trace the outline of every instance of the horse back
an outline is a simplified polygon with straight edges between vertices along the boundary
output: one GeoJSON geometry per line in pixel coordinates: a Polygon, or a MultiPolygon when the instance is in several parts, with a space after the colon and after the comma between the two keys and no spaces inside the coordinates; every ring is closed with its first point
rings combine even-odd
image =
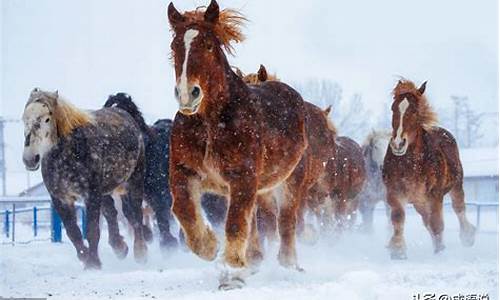
{"type": "Polygon", "coordinates": [[[428,130],[424,136],[424,142],[426,145],[427,154],[426,155],[429,160],[433,163],[437,163],[437,165],[433,167],[440,171],[439,173],[440,177],[451,183],[460,182],[463,180],[463,172],[462,165],[460,160],[458,147],[454,136],[446,129],[439,127],[433,127],[432,129],[428,130]]]}
{"type": "Polygon", "coordinates": [[[68,195],[78,195],[82,197],[87,197],[89,192],[96,192],[102,194],[112,193],[115,188],[128,180],[139,162],[144,155],[144,146],[141,133],[131,116],[124,111],[114,108],[105,108],[92,112],[94,122],[85,126],[74,129],[72,133],[65,137],[60,138],[59,142],[51,149],[42,162],[42,174],[47,187],[51,194],[62,199],[68,195]]]}

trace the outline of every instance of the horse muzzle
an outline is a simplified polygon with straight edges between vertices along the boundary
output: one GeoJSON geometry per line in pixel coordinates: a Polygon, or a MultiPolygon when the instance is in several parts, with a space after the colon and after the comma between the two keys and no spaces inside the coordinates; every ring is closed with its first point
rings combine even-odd
{"type": "Polygon", "coordinates": [[[406,138],[398,139],[391,138],[390,145],[390,146],[392,153],[396,156],[401,156],[405,155],[408,148],[408,141],[406,138]]]}
{"type": "Polygon", "coordinates": [[[39,169],[40,165],[40,155],[37,154],[37,155],[27,158],[28,157],[23,157],[23,162],[25,166],[25,168],[29,171],[35,171],[39,169]]]}
{"type": "Polygon", "coordinates": [[[180,105],[179,110],[182,114],[189,115],[196,114],[200,106],[203,97],[203,93],[201,89],[198,85],[189,85],[186,90],[183,90],[177,86],[175,88],[175,96],[180,105]]]}

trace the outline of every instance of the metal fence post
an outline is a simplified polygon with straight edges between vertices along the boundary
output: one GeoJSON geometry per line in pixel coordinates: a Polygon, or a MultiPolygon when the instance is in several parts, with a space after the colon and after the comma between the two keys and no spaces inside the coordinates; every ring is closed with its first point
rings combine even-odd
{"type": "Polygon", "coordinates": [[[85,207],[80,207],[81,213],[81,221],[82,235],[83,239],[87,239],[87,217],[85,207]]]}
{"type": "Polygon", "coordinates": [[[7,238],[9,237],[10,229],[10,219],[9,221],[10,215],[9,217],[10,212],[9,210],[5,210],[5,214],[4,227],[5,234],[7,238]]]}
{"type": "Polygon", "coordinates": [[[38,230],[37,221],[37,208],[35,205],[33,208],[33,229],[34,237],[37,237],[37,228],[38,230]]]}
{"type": "Polygon", "coordinates": [[[16,205],[14,202],[12,205],[12,235],[11,240],[14,245],[15,241],[15,229],[16,223],[15,225],[16,217],[16,205]]]}
{"type": "Polygon", "coordinates": [[[60,217],[52,206],[51,209],[51,238],[52,242],[62,242],[62,228],[61,221],[60,217]]]}

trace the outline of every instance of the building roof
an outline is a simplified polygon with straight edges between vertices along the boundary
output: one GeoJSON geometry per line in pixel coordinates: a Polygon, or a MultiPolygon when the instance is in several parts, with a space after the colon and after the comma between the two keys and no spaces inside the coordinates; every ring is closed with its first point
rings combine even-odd
{"type": "Polygon", "coordinates": [[[460,156],[464,171],[464,177],[475,177],[494,176],[498,177],[498,166],[499,162],[498,155],[498,147],[493,147],[491,148],[468,148],[460,149],[460,156]]]}

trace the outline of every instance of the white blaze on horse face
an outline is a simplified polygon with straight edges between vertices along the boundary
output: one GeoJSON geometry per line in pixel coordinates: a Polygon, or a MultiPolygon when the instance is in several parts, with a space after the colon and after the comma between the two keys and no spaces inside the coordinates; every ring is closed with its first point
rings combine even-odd
{"type": "Polygon", "coordinates": [[[184,60],[182,66],[182,72],[180,77],[180,81],[178,85],[180,102],[183,106],[189,104],[190,97],[189,96],[189,89],[187,75],[187,67],[191,45],[195,37],[199,34],[199,30],[190,29],[185,32],[183,40],[184,40],[185,52],[184,60]]]}
{"type": "Polygon", "coordinates": [[[409,106],[409,102],[406,97],[404,100],[400,103],[398,107],[400,112],[400,120],[398,129],[397,129],[395,141],[396,145],[400,145],[401,141],[402,141],[403,127],[403,121],[404,115],[409,106]]]}

